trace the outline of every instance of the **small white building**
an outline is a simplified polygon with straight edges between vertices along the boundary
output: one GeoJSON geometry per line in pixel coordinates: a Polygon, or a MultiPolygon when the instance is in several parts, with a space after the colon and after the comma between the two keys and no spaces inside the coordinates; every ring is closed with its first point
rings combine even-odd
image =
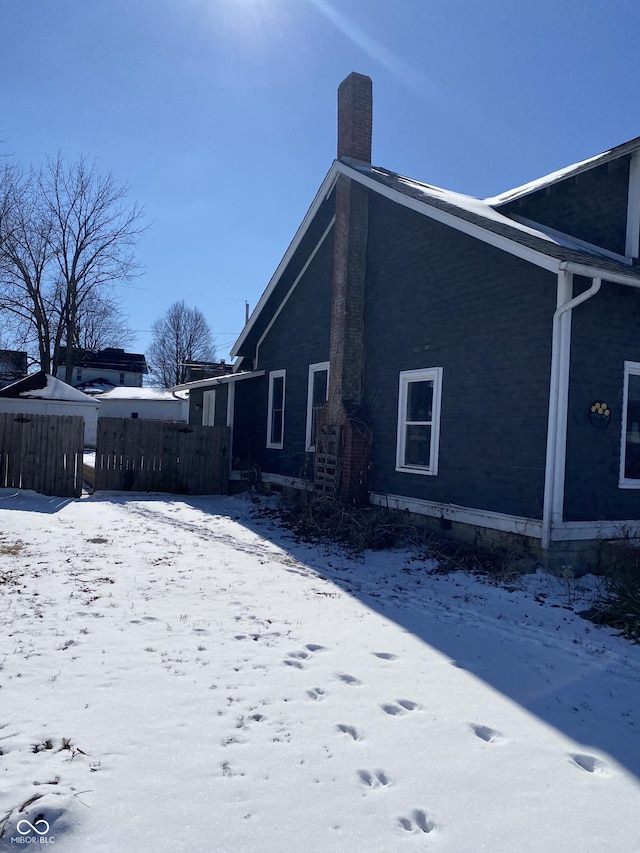
{"type": "Polygon", "coordinates": [[[83,416],[85,423],[84,444],[89,447],[94,447],[96,440],[98,411],[99,403],[94,399],[41,370],[0,389],[0,412],[7,412],[27,414],[64,415],[83,416]]]}
{"type": "Polygon", "coordinates": [[[99,417],[127,418],[134,418],[183,422],[187,422],[189,417],[188,391],[174,392],[169,390],[149,388],[117,387],[101,395],[97,398],[100,402],[99,417]]]}

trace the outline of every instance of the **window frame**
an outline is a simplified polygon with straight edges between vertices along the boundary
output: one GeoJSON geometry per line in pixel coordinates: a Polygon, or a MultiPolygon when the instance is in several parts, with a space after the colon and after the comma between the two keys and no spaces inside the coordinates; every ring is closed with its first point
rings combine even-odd
{"type": "Polygon", "coordinates": [[[620,442],[620,461],[619,480],[618,487],[624,489],[640,489],[640,478],[630,478],[625,475],[627,448],[627,423],[629,392],[629,376],[640,376],[640,362],[624,361],[623,398],[620,442]]]}
{"type": "Polygon", "coordinates": [[[316,373],[326,372],[327,377],[326,381],[325,404],[328,398],[330,361],[326,361],[310,364],[308,370],[307,405],[305,429],[305,448],[306,452],[315,452],[315,444],[312,444],[313,412],[313,398],[314,378],[316,373]]]}
{"type": "Polygon", "coordinates": [[[396,453],[396,464],[395,468],[396,472],[433,476],[437,475],[438,468],[442,380],[443,368],[437,367],[403,371],[399,375],[396,453]],[[407,426],[411,424],[431,426],[431,432],[429,462],[429,466],[408,465],[405,461],[407,426]],[[409,385],[413,382],[426,382],[433,382],[433,391],[431,417],[431,421],[408,421],[406,416],[409,385]]]}
{"type": "Polygon", "coordinates": [[[269,371],[268,398],[267,424],[266,447],[270,449],[283,449],[284,443],[284,426],[285,410],[286,388],[286,370],[282,370],[269,371]],[[273,424],[274,383],[276,379],[282,379],[282,400],[280,437],[280,441],[274,441],[272,433],[273,424]]]}

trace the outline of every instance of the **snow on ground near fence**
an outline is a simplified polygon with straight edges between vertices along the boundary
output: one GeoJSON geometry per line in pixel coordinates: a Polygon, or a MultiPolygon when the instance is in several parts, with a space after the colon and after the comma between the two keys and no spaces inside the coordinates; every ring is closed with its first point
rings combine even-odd
{"type": "Polygon", "coordinates": [[[435,850],[450,853],[578,853],[638,849],[640,649],[576,616],[595,581],[560,581],[539,571],[505,590],[464,574],[433,575],[433,565],[396,549],[351,560],[335,548],[301,545],[243,497],[185,499],[136,495],[100,495],[69,501],[4,490],[0,495],[0,817],[5,823],[0,849],[19,850],[53,842],[58,853],[94,853],[208,850],[217,853],[290,853],[435,850]]]}

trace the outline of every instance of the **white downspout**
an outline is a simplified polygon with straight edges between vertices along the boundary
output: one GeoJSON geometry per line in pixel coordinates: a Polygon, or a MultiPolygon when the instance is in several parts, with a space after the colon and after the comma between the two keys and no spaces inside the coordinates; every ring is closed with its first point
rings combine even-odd
{"type": "Polygon", "coordinates": [[[601,277],[594,277],[591,288],[571,299],[573,276],[565,262],[561,266],[558,278],[558,289],[557,308],[553,316],[551,369],[546,462],[541,546],[544,551],[550,547],[553,518],[562,518],[563,512],[569,379],[571,330],[571,311],[577,306],[588,300],[600,290],[602,282],[601,277]]]}

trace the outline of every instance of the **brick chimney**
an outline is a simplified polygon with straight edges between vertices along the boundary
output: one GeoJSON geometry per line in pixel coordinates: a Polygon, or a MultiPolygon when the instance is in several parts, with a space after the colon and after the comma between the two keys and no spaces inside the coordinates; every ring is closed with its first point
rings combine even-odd
{"type": "Polygon", "coordinates": [[[347,157],[370,163],[372,146],[372,80],[367,76],[352,72],[340,85],[338,89],[338,135],[337,158],[347,157]]]}
{"type": "MultiPolygon", "coordinates": [[[[362,409],[362,397],[365,345],[364,312],[369,199],[367,188],[341,174],[336,184],[336,211],[334,229],[334,249],[328,402],[322,420],[327,436],[339,429],[341,437],[338,482],[335,492],[343,499],[356,503],[363,499],[363,479],[367,477],[369,436],[362,409]]],[[[372,82],[370,78],[353,72],[341,84],[338,90],[338,158],[350,158],[369,163],[371,159],[372,119],[372,82]]]]}

